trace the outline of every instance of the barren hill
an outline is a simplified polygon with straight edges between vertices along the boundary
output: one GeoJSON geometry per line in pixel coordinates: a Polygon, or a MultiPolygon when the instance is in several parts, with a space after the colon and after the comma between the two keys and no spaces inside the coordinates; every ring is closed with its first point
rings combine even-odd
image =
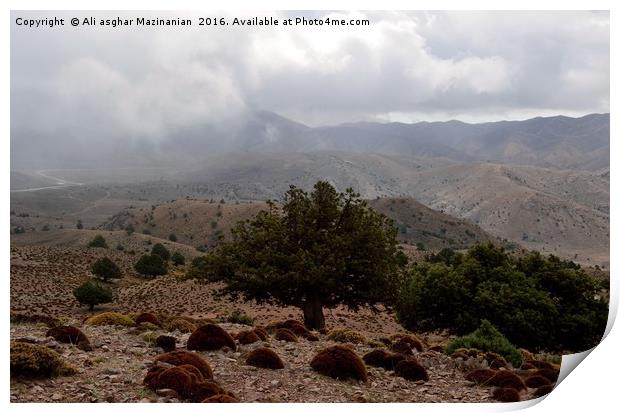
{"type": "MultiPolygon", "coordinates": [[[[267,208],[267,203],[260,201],[229,203],[213,200],[181,199],[147,208],[127,209],[116,215],[103,225],[104,229],[119,230],[132,226],[136,232],[151,234],[159,238],[168,239],[172,233],[178,242],[199,247],[209,247],[215,245],[219,236],[229,236],[231,228],[236,222],[253,217],[258,212],[267,208]]],[[[394,220],[395,224],[399,229],[398,237],[403,243],[418,244],[433,250],[449,247],[459,249],[468,247],[478,242],[495,239],[476,225],[433,210],[410,198],[383,198],[369,201],[370,206],[394,220]]]]}

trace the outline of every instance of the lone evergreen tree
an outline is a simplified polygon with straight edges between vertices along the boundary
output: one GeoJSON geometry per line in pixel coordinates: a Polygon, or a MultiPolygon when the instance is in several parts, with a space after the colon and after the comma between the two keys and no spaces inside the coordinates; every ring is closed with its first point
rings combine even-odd
{"type": "Polygon", "coordinates": [[[73,291],[73,295],[81,304],[88,305],[91,311],[93,310],[95,305],[105,303],[112,302],[113,296],[111,290],[102,286],[99,283],[92,281],[87,281],[78,287],[73,291]]]}
{"type": "Polygon", "coordinates": [[[102,280],[106,282],[112,278],[121,278],[121,272],[119,268],[112,260],[107,257],[104,257],[97,260],[93,265],[91,269],[92,273],[97,277],[102,280]]]}
{"type": "Polygon", "coordinates": [[[151,251],[151,255],[156,255],[160,257],[163,261],[168,261],[170,258],[170,253],[168,249],[163,245],[160,243],[158,243],[153,246],[151,251]]]}
{"type": "Polygon", "coordinates": [[[195,262],[188,272],[189,276],[225,282],[224,293],[250,300],[296,306],[303,310],[305,324],[308,328],[319,329],[325,326],[323,308],[332,308],[341,304],[355,310],[364,305],[391,302],[392,285],[399,279],[400,269],[406,262],[404,254],[398,249],[396,237],[398,231],[391,220],[370,208],[351,188],[340,194],[328,182],[318,181],[310,194],[292,185],[281,207],[270,201],[268,211],[261,211],[254,219],[239,222],[232,231],[232,240],[220,243],[216,250],[203,260],[195,262]]]}

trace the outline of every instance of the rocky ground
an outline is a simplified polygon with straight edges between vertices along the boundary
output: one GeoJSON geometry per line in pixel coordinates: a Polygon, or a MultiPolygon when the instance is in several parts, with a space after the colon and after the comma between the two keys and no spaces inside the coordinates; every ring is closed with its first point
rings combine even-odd
{"type": "MultiPolygon", "coordinates": [[[[268,370],[245,365],[245,358],[248,352],[264,343],[239,345],[236,352],[222,350],[200,353],[213,367],[215,379],[225,388],[231,390],[242,402],[482,402],[491,401],[489,388],[476,386],[464,379],[464,374],[450,357],[433,351],[418,354],[418,360],[428,369],[429,382],[410,382],[381,368],[368,367],[369,379],[367,383],[352,381],[341,381],[322,376],[313,371],[309,364],[314,355],[323,348],[336,344],[322,335],[319,341],[311,342],[301,339],[297,344],[271,339],[265,344],[278,353],[285,363],[284,370],[268,370]]],[[[95,350],[87,353],[69,344],[62,344],[44,336],[48,327],[42,324],[14,323],[11,327],[11,339],[25,339],[41,343],[60,353],[62,358],[78,369],[78,375],[42,380],[11,379],[11,402],[174,402],[179,400],[152,392],[143,386],[142,381],[155,356],[162,351],[142,339],[145,333],[137,327],[96,326],[80,325],[81,329],[89,338],[95,350]]],[[[226,323],[220,325],[231,333],[247,329],[247,326],[226,323]]],[[[366,344],[352,344],[357,354],[362,355],[373,349],[366,344]]],[[[183,347],[190,334],[171,333],[183,347]]]]}

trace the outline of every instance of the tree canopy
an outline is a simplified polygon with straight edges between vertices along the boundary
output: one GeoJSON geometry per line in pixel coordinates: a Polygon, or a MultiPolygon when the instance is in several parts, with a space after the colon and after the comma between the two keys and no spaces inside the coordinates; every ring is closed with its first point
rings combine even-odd
{"type": "Polygon", "coordinates": [[[390,219],[372,209],[351,188],[340,194],[329,182],[318,181],[310,194],[291,185],[282,205],[270,202],[268,210],[258,213],[254,219],[239,222],[232,230],[232,241],[224,241],[205,259],[195,261],[188,272],[190,276],[225,282],[224,293],[264,302],[296,306],[304,311],[305,324],[310,328],[324,328],[323,307],[330,308],[342,304],[352,309],[391,301],[400,270],[406,263],[406,258],[397,246],[397,230],[390,219]]]}
{"type": "Polygon", "coordinates": [[[458,335],[469,333],[477,328],[483,319],[487,319],[512,342],[523,347],[539,349],[581,351],[597,345],[605,329],[608,312],[608,303],[602,291],[602,285],[583,271],[577,264],[552,256],[546,257],[535,251],[519,258],[508,255],[503,249],[490,243],[473,246],[466,254],[444,251],[430,257],[429,262],[414,266],[402,290],[397,310],[397,317],[407,329],[427,331],[444,328],[458,335]]]}
{"type": "Polygon", "coordinates": [[[91,271],[95,276],[102,280],[107,282],[110,278],[121,278],[122,274],[120,269],[112,260],[107,257],[104,257],[97,260],[92,266],[91,271]]]}

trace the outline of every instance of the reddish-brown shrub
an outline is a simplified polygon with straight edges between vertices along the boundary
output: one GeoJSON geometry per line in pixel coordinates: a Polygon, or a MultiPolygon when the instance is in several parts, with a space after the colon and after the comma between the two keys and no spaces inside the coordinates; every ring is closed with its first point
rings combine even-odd
{"type": "Polygon", "coordinates": [[[319,337],[312,333],[308,333],[308,334],[303,337],[306,339],[306,340],[314,342],[315,341],[319,341],[319,337]]]}
{"type": "Polygon", "coordinates": [[[270,349],[265,347],[261,347],[254,350],[249,353],[246,359],[246,364],[251,365],[257,367],[271,369],[283,369],[284,365],[280,357],[274,351],[270,349]]]}
{"type": "Polygon", "coordinates": [[[168,368],[159,365],[155,365],[149,369],[144,379],[143,380],[143,384],[150,389],[155,390],[157,383],[157,379],[160,373],[161,373],[168,368]]]}
{"type": "Polygon", "coordinates": [[[469,373],[465,377],[465,379],[473,382],[480,385],[487,385],[495,375],[497,372],[493,370],[487,369],[478,369],[480,370],[475,370],[469,373]]]}
{"type": "Polygon", "coordinates": [[[559,370],[555,369],[537,369],[537,374],[542,376],[546,378],[552,382],[557,382],[559,375],[559,370]]]}
{"type": "Polygon", "coordinates": [[[521,366],[520,368],[523,370],[533,370],[537,368],[532,364],[528,362],[524,362],[521,366]]]}
{"type": "Polygon", "coordinates": [[[398,341],[396,342],[391,344],[390,349],[395,352],[407,355],[413,355],[412,347],[411,346],[408,342],[402,341],[398,341]]]}
{"type": "Polygon", "coordinates": [[[50,328],[46,333],[46,337],[52,337],[58,342],[74,344],[79,348],[85,351],[92,351],[93,349],[87,337],[81,330],[76,327],[70,326],[61,326],[57,327],[50,328]]]}
{"type": "Polygon", "coordinates": [[[247,330],[239,332],[236,336],[236,338],[240,344],[250,344],[261,340],[259,336],[252,330],[247,330]]]}
{"type": "Polygon", "coordinates": [[[193,402],[200,402],[205,399],[219,394],[223,393],[223,389],[219,385],[214,382],[210,381],[204,381],[197,383],[193,384],[188,393],[186,397],[193,402]]]}
{"type": "Polygon", "coordinates": [[[333,378],[340,379],[354,378],[355,380],[367,381],[367,373],[363,360],[352,350],[346,346],[338,345],[327,348],[318,353],[312,360],[310,364],[313,369],[319,373],[333,378]]]}
{"type": "Polygon", "coordinates": [[[193,379],[193,383],[203,382],[204,378],[201,372],[198,368],[193,365],[189,364],[182,364],[184,365],[179,365],[178,367],[184,370],[191,375],[193,379]]]}
{"type": "Polygon", "coordinates": [[[402,354],[398,353],[391,353],[386,351],[382,349],[377,349],[370,352],[363,356],[364,362],[368,365],[377,367],[381,367],[387,370],[393,370],[398,363],[406,358],[406,356],[402,354]]]}
{"type": "Polygon", "coordinates": [[[281,328],[285,328],[292,331],[296,335],[304,337],[310,333],[303,323],[297,320],[291,319],[289,319],[285,321],[278,327],[281,328]]]}
{"type": "Polygon", "coordinates": [[[145,312],[147,313],[142,313],[138,315],[135,319],[135,323],[138,324],[147,322],[161,327],[161,323],[157,316],[151,313],[145,312]]]}
{"type": "Polygon", "coordinates": [[[205,379],[213,379],[213,374],[210,365],[201,357],[197,354],[182,350],[176,350],[171,352],[162,354],[157,357],[156,360],[178,366],[186,364],[190,364],[199,369],[205,379]]]}
{"type": "Polygon", "coordinates": [[[423,343],[418,337],[408,334],[397,333],[390,337],[393,342],[404,342],[409,344],[412,349],[416,349],[417,351],[422,352],[423,350],[423,343]]]}
{"type": "Polygon", "coordinates": [[[176,338],[171,336],[161,335],[156,338],[155,343],[156,346],[161,348],[166,352],[170,352],[175,350],[176,348],[176,338]]]}
{"type": "Polygon", "coordinates": [[[202,403],[237,403],[240,401],[234,397],[227,394],[217,394],[219,395],[212,396],[207,398],[202,401],[202,403]]]}
{"type": "Polygon", "coordinates": [[[516,402],[520,401],[520,397],[519,392],[515,389],[510,387],[502,388],[501,387],[495,389],[493,393],[493,398],[498,401],[503,402],[516,402]]]}
{"type": "Polygon", "coordinates": [[[500,370],[489,380],[489,384],[494,386],[501,387],[510,387],[515,389],[519,391],[527,389],[523,381],[520,377],[513,373],[509,371],[504,370],[500,370]]]}
{"type": "Polygon", "coordinates": [[[185,369],[178,367],[173,367],[162,371],[154,381],[155,389],[161,389],[166,388],[175,390],[179,396],[186,397],[189,393],[191,388],[194,383],[190,374],[185,369]]]}
{"type": "Polygon", "coordinates": [[[489,365],[490,368],[495,370],[499,370],[501,368],[507,368],[508,364],[504,358],[500,355],[496,353],[490,352],[489,353],[485,353],[484,356],[489,365]]]}
{"type": "Polygon", "coordinates": [[[552,385],[545,385],[538,388],[536,390],[533,394],[537,397],[541,397],[548,394],[554,389],[554,385],[550,384],[552,385]]]}
{"type": "Polygon", "coordinates": [[[291,330],[285,328],[281,328],[277,330],[276,329],[275,338],[275,339],[281,341],[294,342],[298,342],[298,338],[297,337],[291,330]]]}
{"type": "Polygon", "coordinates": [[[419,364],[416,360],[412,358],[408,358],[399,362],[396,366],[394,370],[396,375],[404,378],[410,381],[416,381],[420,380],[427,381],[429,380],[428,374],[425,368],[419,364]]]}
{"type": "Polygon", "coordinates": [[[546,385],[550,385],[552,384],[550,380],[549,380],[543,376],[537,374],[526,378],[525,381],[526,386],[530,388],[538,388],[546,385]]]}
{"type": "Polygon", "coordinates": [[[260,327],[255,327],[252,331],[263,341],[267,341],[268,339],[268,333],[264,328],[260,327]]]}
{"type": "Polygon", "coordinates": [[[213,324],[207,324],[196,329],[190,336],[187,342],[187,350],[194,350],[202,351],[209,350],[217,350],[223,347],[228,347],[234,351],[236,347],[234,340],[224,329],[217,325],[213,324]]]}

